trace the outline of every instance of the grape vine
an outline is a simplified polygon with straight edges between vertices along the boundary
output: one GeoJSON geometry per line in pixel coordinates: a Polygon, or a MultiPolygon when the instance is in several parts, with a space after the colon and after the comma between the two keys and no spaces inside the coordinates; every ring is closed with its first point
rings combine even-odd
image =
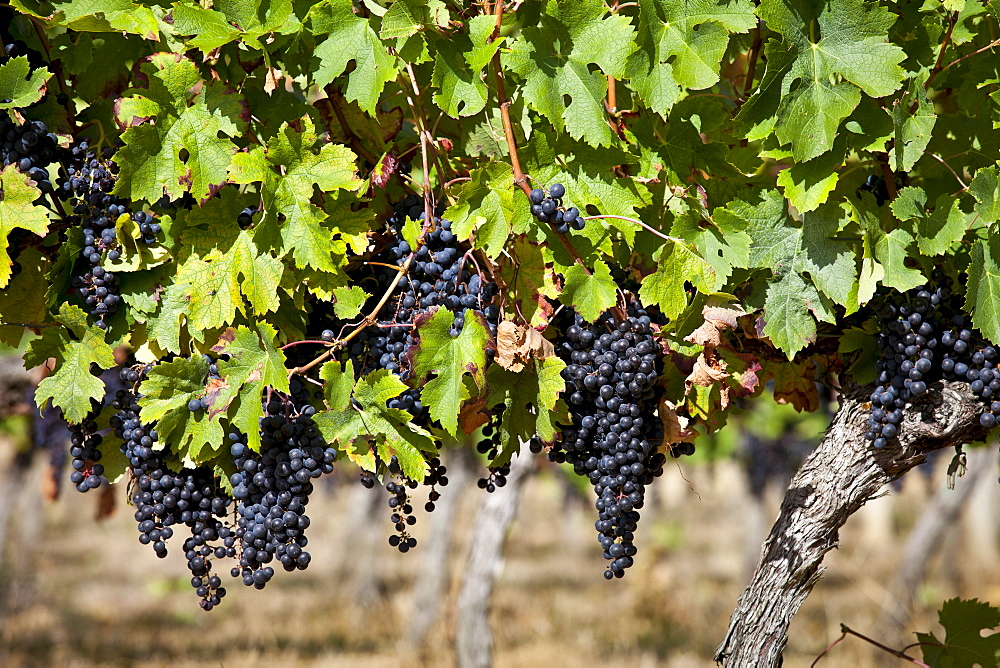
{"type": "Polygon", "coordinates": [[[226,597],[225,571],[253,589],[310,564],[307,509],[317,479],[350,467],[388,510],[390,546],[406,553],[417,547],[421,512],[432,512],[448,488],[447,449],[476,448],[480,463],[478,486],[496,501],[513,490],[511,459],[540,453],[589,481],[606,579],[616,580],[635,564],[648,490],[670,459],[698,454],[694,443],[764,394],[799,410],[817,410],[827,393],[867,396],[864,455],[880,465],[904,451],[906,465],[926,454],[907,431],[915,407],[958,387],[975,403],[974,439],[1000,422],[1000,311],[995,305],[1000,264],[1000,176],[997,78],[986,76],[1000,24],[990,3],[935,4],[731,2],[696,13],[669,2],[353,3],[340,0],[262,6],[255,12],[185,0],[154,7],[127,1],[114,13],[55,0],[36,12],[0,7],[0,342],[40,372],[33,404],[70,422],[69,478],[80,492],[117,484],[128,487],[141,541],[163,557],[176,530],[200,605],[210,611],[226,597]]]}

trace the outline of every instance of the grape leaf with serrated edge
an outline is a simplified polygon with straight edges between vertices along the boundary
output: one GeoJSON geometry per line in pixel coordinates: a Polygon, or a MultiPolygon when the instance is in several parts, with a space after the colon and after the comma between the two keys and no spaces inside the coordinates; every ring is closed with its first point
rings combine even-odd
{"type": "Polygon", "coordinates": [[[627,17],[618,15],[608,16],[605,4],[600,0],[550,0],[540,26],[526,26],[503,59],[504,64],[524,79],[523,94],[528,105],[543,115],[560,131],[564,129],[572,136],[595,146],[611,145],[615,138],[604,116],[603,101],[608,87],[605,75],[620,78],[625,75],[626,58],[635,50],[634,31],[627,17]],[[590,64],[597,65],[602,73],[591,72],[590,64]],[[569,96],[572,100],[567,104],[564,96],[569,96]]]}
{"type": "Polygon", "coordinates": [[[50,222],[44,208],[32,204],[41,194],[27,175],[21,174],[13,163],[0,171],[0,240],[3,240],[4,247],[0,249],[0,288],[5,287],[10,279],[12,262],[8,249],[8,237],[14,229],[20,228],[41,236],[47,231],[50,222]]]}
{"type": "Polygon", "coordinates": [[[490,340],[484,318],[471,310],[465,310],[464,325],[457,338],[448,333],[453,324],[455,316],[449,309],[439,308],[426,321],[415,323],[419,341],[413,354],[412,380],[421,387],[421,400],[428,408],[431,417],[439,422],[451,435],[456,435],[458,427],[458,414],[463,403],[474,397],[469,387],[463,380],[467,375],[473,380],[477,389],[481,392],[484,386],[484,370],[486,366],[486,348],[490,340]],[[431,373],[433,378],[423,381],[431,373]]]}
{"type": "Polygon", "coordinates": [[[91,410],[91,400],[102,400],[106,386],[102,380],[91,373],[91,363],[105,370],[115,365],[113,350],[104,340],[104,331],[96,327],[88,326],[86,314],[75,305],[63,304],[55,320],[65,327],[48,327],[43,329],[41,335],[30,343],[24,357],[26,366],[35,366],[45,363],[50,356],[56,359],[55,371],[40,381],[35,393],[35,401],[40,410],[44,410],[50,399],[53,406],[60,407],[67,422],[80,423],[91,410]]]}

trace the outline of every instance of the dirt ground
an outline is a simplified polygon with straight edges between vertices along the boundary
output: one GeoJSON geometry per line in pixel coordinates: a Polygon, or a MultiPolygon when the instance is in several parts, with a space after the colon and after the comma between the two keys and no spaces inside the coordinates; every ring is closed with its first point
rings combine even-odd
{"type": "MultiPolygon", "coordinates": [[[[404,556],[384,542],[392,529],[382,498],[374,527],[356,520],[360,485],[345,474],[317,492],[309,508],[312,563],[305,572],[279,573],[263,592],[247,588],[226,576],[229,594],[218,610],[202,612],[189,585],[178,539],[164,561],[137,542],[134,522],[121,488],[116,513],[96,523],[97,494],[80,495],[67,484],[58,502],[39,501],[44,462],[38,461],[12,514],[0,581],[0,667],[37,666],[352,666],[454,666],[454,606],[465,556],[465,543],[482,491],[468,487],[462,494],[452,553],[446,564],[428,564],[421,547],[404,556]],[[414,609],[413,582],[437,567],[449,569],[450,588],[422,646],[416,648],[406,640],[411,621],[434,611],[414,609]]],[[[590,507],[572,497],[558,475],[544,469],[530,481],[510,535],[492,609],[495,667],[600,665],[605,668],[714,666],[711,659],[781,499],[776,489],[760,504],[753,502],[737,465],[683,466],[689,485],[673,467],[661,478],[640,522],[637,563],[623,580],[605,582],[590,507]]],[[[839,634],[840,623],[871,633],[878,625],[886,590],[907,535],[933,491],[945,481],[940,469],[929,478],[912,474],[901,489],[866,506],[841,534],[841,546],[826,559],[827,571],[793,623],[784,666],[807,667],[839,634]]],[[[935,611],[943,600],[958,595],[1000,603],[999,484],[989,474],[929,566],[927,579],[916,593],[909,630],[938,630],[935,611]]],[[[819,667],[896,666],[905,663],[849,638],[822,660],[819,667]]],[[[420,512],[414,534],[423,542],[432,521],[420,512]]],[[[906,638],[880,638],[901,646],[906,638]]]]}

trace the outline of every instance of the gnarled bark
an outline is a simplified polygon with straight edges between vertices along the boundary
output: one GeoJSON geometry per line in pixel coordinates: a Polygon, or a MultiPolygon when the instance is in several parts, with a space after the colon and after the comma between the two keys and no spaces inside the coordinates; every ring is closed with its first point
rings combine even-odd
{"type": "Polygon", "coordinates": [[[929,451],[980,439],[985,434],[977,419],[984,406],[964,391],[967,386],[961,383],[936,383],[906,411],[898,440],[882,451],[874,451],[864,437],[871,408],[867,401],[872,387],[854,388],[842,396],[842,404],[824,438],[791,481],[777,519],[763,545],[760,560],[731,617],[730,628],[716,652],[716,661],[727,667],[779,667],[791,620],[822,574],[821,562],[827,552],[838,545],[838,532],[850,516],[878,494],[884,485],[922,462],[929,451]]]}

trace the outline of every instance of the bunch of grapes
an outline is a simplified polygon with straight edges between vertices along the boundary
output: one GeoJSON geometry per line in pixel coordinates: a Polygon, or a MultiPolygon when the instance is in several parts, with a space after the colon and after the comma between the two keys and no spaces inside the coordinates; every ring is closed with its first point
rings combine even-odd
{"type": "Polygon", "coordinates": [[[56,158],[58,146],[58,139],[55,134],[49,132],[45,123],[39,120],[27,121],[19,125],[9,119],[5,113],[0,113],[0,159],[3,167],[14,164],[20,172],[25,173],[36,182],[39,189],[44,193],[53,192],[53,186],[47,168],[56,158]]]}
{"type": "Polygon", "coordinates": [[[910,401],[926,392],[928,383],[938,380],[963,381],[969,384],[969,390],[987,406],[979,422],[988,429],[997,425],[1000,411],[1000,367],[1000,352],[971,327],[971,323],[950,291],[950,280],[935,271],[933,283],[915,289],[907,293],[881,297],[876,312],[880,327],[878,343],[882,354],[876,366],[878,374],[876,386],[870,397],[872,408],[866,437],[876,449],[882,449],[898,437],[904,409],[910,401]]]}
{"type": "Polygon", "coordinates": [[[558,234],[567,234],[570,229],[581,230],[585,227],[585,221],[576,207],[565,208],[562,201],[566,191],[565,186],[560,183],[555,183],[550,186],[547,196],[543,189],[537,188],[530,192],[529,197],[531,204],[531,212],[540,222],[551,223],[558,234]]]}
{"type": "MultiPolygon", "coordinates": [[[[502,434],[498,427],[501,423],[505,405],[499,404],[488,411],[491,420],[482,429],[483,437],[477,445],[477,451],[492,461],[498,457],[502,448],[502,434]]],[[[477,486],[490,494],[497,489],[506,485],[510,469],[509,463],[501,466],[489,466],[486,477],[480,478],[477,482],[477,486]]]]}
{"type": "MultiPolygon", "coordinates": [[[[70,439],[70,454],[72,458],[72,472],[69,478],[79,492],[84,492],[98,488],[105,482],[103,465],[98,462],[102,456],[99,446],[104,439],[98,431],[98,424],[94,421],[100,409],[99,405],[80,423],[69,425],[70,439]]],[[[98,404],[93,399],[91,404],[98,404]]]]}
{"type": "Polygon", "coordinates": [[[402,554],[417,546],[417,540],[408,533],[408,527],[416,524],[416,518],[413,514],[413,509],[407,488],[414,489],[419,485],[416,481],[410,480],[405,483],[390,480],[385,486],[386,491],[390,494],[388,501],[389,508],[393,511],[389,519],[394,525],[397,533],[390,536],[388,541],[391,546],[396,547],[402,554]]]}
{"type": "MultiPolygon", "coordinates": [[[[469,317],[483,317],[491,334],[495,337],[500,313],[493,301],[498,292],[496,284],[479,274],[468,244],[461,243],[452,231],[450,221],[437,217],[426,228],[422,244],[413,249],[404,238],[402,231],[407,218],[424,223],[425,215],[421,199],[412,195],[394,207],[394,214],[389,220],[389,239],[384,249],[352,276],[356,284],[373,283],[373,296],[365,308],[373,308],[398,275],[390,266],[402,267],[413,254],[406,274],[400,278],[392,295],[377,316],[377,322],[352,340],[347,350],[350,357],[359,360],[359,373],[366,374],[378,369],[386,369],[405,381],[410,375],[410,353],[417,343],[413,323],[423,315],[438,308],[446,308],[455,314],[450,334],[458,337],[469,317]]],[[[416,388],[389,400],[388,407],[409,411],[417,421],[427,421],[427,414],[416,388]]],[[[327,321],[320,335],[323,340],[332,341],[345,324],[338,321],[327,321]]]]}
{"type": "Polygon", "coordinates": [[[166,541],[173,536],[175,525],[185,524],[190,532],[183,545],[188,567],[192,574],[191,584],[201,600],[200,606],[207,611],[218,605],[226,593],[219,576],[212,574],[212,558],[236,557],[235,534],[222,521],[232,500],[220,487],[212,469],[206,466],[174,472],[167,463],[171,455],[169,447],[157,447],[158,435],[155,425],[143,423],[139,402],[138,385],[148,371],[148,366],[121,369],[121,380],[129,385],[128,389],[118,391],[113,406],[119,411],[110,420],[116,434],[124,441],[120,449],[128,460],[135,485],[131,499],[134,506],[140,544],[151,544],[157,556],[162,558],[167,555],[166,541]]]}
{"type": "Polygon", "coordinates": [[[985,404],[986,409],[980,416],[980,424],[987,428],[995,427],[1000,419],[1000,377],[1000,351],[973,328],[970,320],[964,313],[956,313],[952,317],[948,327],[941,334],[941,347],[943,351],[940,365],[943,378],[950,381],[956,380],[968,382],[970,392],[985,404]]]}
{"type": "Polygon", "coordinates": [[[103,266],[104,256],[110,262],[120,258],[120,247],[117,240],[116,225],[121,215],[129,215],[138,227],[143,242],[148,245],[155,244],[161,228],[148,213],[141,211],[132,212],[129,202],[110,194],[116,180],[117,166],[111,159],[115,151],[109,147],[103,150],[100,157],[84,140],[63,155],[66,177],[57,180],[57,193],[73,207],[66,221],[81,226],[83,234],[83,247],[72,281],[76,293],[88,306],[90,314],[97,317],[97,326],[107,328],[106,319],[117,311],[120,299],[117,277],[103,266]]]}
{"type": "Polygon", "coordinates": [[[572,424],[563,425],[562,440],[553,445],[548,454],[550,461],[572,463],[575,473],[589,479],[595,490],[599,516],[595,525],[605,558],[611,562],[604,574],[607,579],[624,576],[624,570],[632,565],[636,549],[633,542],[646,485],[662,473],[666,457],[658,450],[664,434],[657,412],[658,384],[660,365],[659,347],[653,335],[650,318],[642,308],[630,308],[630,314],[620,322],[608,313],[590,325],[577,316],[565,331],[566,339],[557,346],[557,353],[568,363],[563,372],[572,424]]]}
{"type": "Polygon", "coordinates": [[[276,571],[269,564],[275,559],[287,571],[306,568],[312,558],[304,549],[309,541],[304,533],[311,521],[304,511],[313,490],[312,480],[332,472],[337,455],[336,450],[326,446],[311,417],[316,412],[312,406],[306,406],[299,412],[290,401],[276,399],[267,403],[265,417],[260,421],[261,449],[259,455],[250,449],[243,433],[230,433],[231,453],[239,470],[230,477],[234,489],[233,495],[237,500],[237,526],[235,534],[240,543],[239,566],[232,569],[233,577],[241,577],[244,584],[261,590],[276,571]]]}
{"type": "Polygon", "coordinates": [[[947,287],[929,289],[921,288],[910,295],[903,295],[895,302],[887,300],[880,306],[878,314],[881,333],[877,342],[883,354],[877,365],[878,384],[871,396],[873,408],[866,437],[876,449],[883,449],[891,439],[897,437],[906,401],[927,391],[927,382],[940,372],[940,359],[936,359],[935,353],[946,316],[940,309],[949,296],[947,287]]]}
{"type": "Polygon", "coordinates": [[[52,450],[52,464],[54,471],[61,469],[65,456],[64,445],[57,435],[59,426],[68,429],[70,437],[70,455],[72,459],[72,472],[69,478],[79,492],[85,492],[99,487],[107,481],[104,475],[104,465],[98,462],[102,456],[100,446],[104,441],[97,424],[97,419],[112,394],[126,387],[120,378],[120,369],[116,366],[101,372],[94,365],[91,369],[91,374],[99,376],[107,389],[105,397],[102,401],[91,399],[91,410],[80,424],[69,424],[61,418],[36,421],[36,443],[47,444],[52,450]],[[61,456],[56,455],[55,449],[61,450],[61,456]]]}

